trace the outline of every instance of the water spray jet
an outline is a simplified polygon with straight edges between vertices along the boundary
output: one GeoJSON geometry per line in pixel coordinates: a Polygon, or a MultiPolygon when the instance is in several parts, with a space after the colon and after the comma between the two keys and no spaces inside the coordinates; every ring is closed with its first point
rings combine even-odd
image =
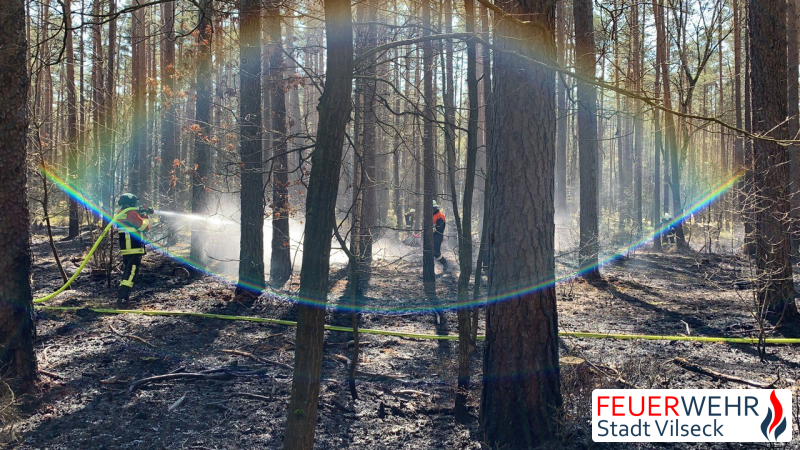
{"type": "Polygon", "coordinates": [[[236,223],[229,219],[217,217],[202,216],[202,215],[186,213],[181,213],[172,211],[154,210],[155,215],[171,217],[176,217],[185,220],[206,222],[215,225],[233,225],[236,223]]]}

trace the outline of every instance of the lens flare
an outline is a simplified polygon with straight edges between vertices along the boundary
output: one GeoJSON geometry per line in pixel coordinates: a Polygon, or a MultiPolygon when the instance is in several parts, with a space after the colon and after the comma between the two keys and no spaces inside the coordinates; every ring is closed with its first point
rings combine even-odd
{"type": "MultiPolygon", "coordinates": [[[[313,306],[334,308],[346,312],[355,311],[364,313],[383,314],[431,313],[490,304],[517,297],[534,293],[563,281],[578,277],[593,269],[603,266],[625,254],[643,246],[673,226],[686,220],[712,203],[736,184],[745,173],[741,170],[696,199],[682,213],[631,244],[599,259],[596,264],[583,266],[563,276],[553,276],[546,279],[534,280],[523,286],[507,287],[506,291],[483,298],[461,302],[447,302],[417,306],[388,306],[380,307],[372,306],[334,305],[316,300],[269,289],[263,289],[254,284],[215,272],[200,262],[181,256],[154,242],[147,242],[157,252],[197,271],[238,285],[254,291],[262,291],[275,297],[313,306]]],[[[111,220],[113,212],[106,211],[84,195],[79,189],[48,168],[44,168],[44,173],[47,178],[87,210],[106,220],[111,220]]],[[[235,222],[222,218],[201,216],[193,214],[185,214],[167,211],[157,211],[162,215],[178,216],[190,220],[205,221],[222,225],[229,225],[235,222]]]]}

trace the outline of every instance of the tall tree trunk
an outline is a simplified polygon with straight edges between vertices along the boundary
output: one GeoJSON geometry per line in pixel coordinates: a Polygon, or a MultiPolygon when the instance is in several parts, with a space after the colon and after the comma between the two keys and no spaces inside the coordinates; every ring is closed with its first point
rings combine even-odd
{"type": "MultiPolygon", "coordinates": [[[[147,118],[146,97],[147,89],[146,48],[145,8],[138,8],[132,14],[132,25],[131,42],[132,52],[131,63],[132,95],[133,109],[131,125],[131,134],[129,160],[129,189],[142,198],[146,193],[147,181],[147,172],[146,168],[149,164],[147,156],[147,118]]],[[[135,5],[141,5],[144,0],[134,0],[135,5]]]]}
{"type": "MultiPolygon", "coordinates": [[[[287,94],[287,120],[289,129],[289,133],[287,145],[293,151],[306,144],[306,139],[299,138],[303,130],[303,118],[300,108],[300,86],[294,83],[298,76],[297,71],[295,41],[297,38],[294,26],[294,18],[288,17],[284,19],[286,26],[286,52],[293,57],[287,60],[286,74],[285,78],[293,82],[287,82],[289,90],[287,94]]],[[[303,162],[301,151],[295,151],[291,157],[290,167],[296,172],[292,177],[296,180],[305,180],[304,171],[305,165],[303,162]]],[[[294,192],[295,197],[305,198],[305,186],[301,183],[295,185],[294,192]]]]}
{"type": "MultiPolygon", "coordinates": [[[[103,102],[101,110],[101,146],[104,150],[101,158],[101,201],[105,210],[110,212],[113,208],[113,197],[114,182],[112,141],[113,143],[113,107],[115,86],[116,50],[117,30],[116,23],[117,19],[113,17],[116,11],[115,1],[109,1],[109,13],[112,17],[109,22],[108,43],[108,51],[103,102]]],[[[109,254],[113,247],[109,239],[109,254]]]]}
{"type": "MultiPolygon", "coordinates": [[[[425,295],[430,298],[436,296],[433,247],[433,212],[432,203],[437,192],[435,174],[436,169],[434,136],[435,132],[434,124],[435,114],[433,83],[434,63],[434,49],[431,41],[427,40],[423,44],[423,91],[424,103],[423,164],[424,172],[423,205],[421,217],[423,234],[423,283],[425,295]]],[[[422,16],[423,36],[429,36],[431,32],[431,21],[430,0],[422,0],[422,16]]]]}
{"type": "MultiPolygon", "coordinates": [[[[261,0],[241,0],[239,5],[240,11],[240,107],[239,122],[240,126],[241,188],[240,198],[241,222],[239,277],[235,295],[246,304],[251,303],[261,292],[265,286],[265,279],[263,233],[264,213],[265,207],[262,180],[263,162],[261,140],[262,135],[261,128],[261,0]]],[[[268,36],[272,31],[268,25],[268,36]]]]}
{"type": "MultiPolygon", "coordinates": [[[[555,205],[556,213],[564,217],[568,217],[566,194],[567,190],[567,140],[569,117],[569,110],[567,106],[568,94],[568,79],[557,73],[557,126],[556,149],[556,180],[555,205]]],[[[566,28],[566,0],[558,0],[556,4],[556,25],[557,29],[556,34],[557,58],[560,66],[565,67],[567,50],[566,45],[567,41],[566,28]]]]}
{"type": "Polygon", "coordinates": [[[0,90],[0,152],[3,156],[3,169],[0,173],[0,202],[3,206],[3,212],[0,216],[0,238],[4,244],[4,249],[0,257],[0,273],[4,274],[0,281],[0,374],[16,393],[27,391],[33,387],[36,377],[37,366],[33,343],[35,335],[30,277],[29,217],[27,193],[27,136],[28,126],[27,105],[30,80],[27,71],[27,45],[25,33],[25,3],[21,0],[0,1],[0,23],[5,26],[0,36],[0,90]]]}
{"type": "Polygon", "coordinates": [[[306,207],[306,222],[303,258],[300,279],[300,297],[318,304],[303,303],[299,307],[294,368],[284,445],[286,450],[312,450],[314,439],[321,374],[325,311],[320,305],[327,302],[329,266],[332,230],[336,225],[334,216],[345,132],[351,109],[353,58],[353,36],[350,0],[324,0],[327,46],[327,65],[324,91],[319,102],[319,123],[311,170],[306,207]]]}
{"type": "MultiPolygon", "coordinates": [[[[514,292],[521,287],[535,285],[554,278],[554,208],[553,197],[556,113],[555,106],[555,73],[550,69],[534,65],[506,52],[494,51],[494,107],[492,147],[489,156],[490,195],[492,211],[489,236],[489,296],[502,295],[505,300],[488,306],[481,409],[481,426],[487,443],[492,447],[529,448],[556,435],[557,410],[561,405],[555,288],[551,284],[539,290],[514,292]]],[[[500,50],[512,51],[531,58],[554,58],[554,22],[552,2],[545,0],[497,3],[504,11],[532,24],[522,25],[502,17],[495,21],[495,43],[500,50]]]]}
{"type": "MultiPolygon", "coordinates": [[[[725,107],[724,84],[723,72],[724,64],[723,58],[724,26],[724,16],[723,12],[724,6],[724,0],[719,0],[719,14],[718,37],[718,54],[719,58],[718,63],[718,95],[717,116],[721,117],[725,117],[725,107]]],[[[723,172],[728,173],[728,152],[726,142],[727,128],[720,124],[720,161],[723,172]]],[[[726,199],[729,197],[726,195],[726,199]]]]}
{"type": "MultiPolygon", "coordinates": [[[[491,141],[492,137],[491,130],[493,103],[491,76],[491,55],[489,47],[483,47],[482,61],[483,73],[483,102],[485,130],[485,169],[483,187],[481,219],[479,223],[480,233],[480,241],[477,258],[475,276],[473,287],[473,300],[477,300],[480,295],[482,275],[485,266],[488,261],[488,228],[490,213],[489,193],[490,183],[488,173],[488,151],[491,147],[491,141]]],[[[480,8],[482,37],[485,41],[489,42],[489,29],[488,8],[484,4],[480,8]]],[[[475,308],[472,315],[471,326],[471,339],[474,346],[476,342],[479,322],[479,309],[475,308]]]]}
{"type": "MultiPolygon", "coordinates": [[[[443,72],[443,90],[444,116],[445,120],[444,129],[447,175],[450,192],[453,215],[453,220],[456,226],[458,239],[462,239],[462,221],[459,213],[457,185],[456,162],[456,145],[455,116],[455,101],[453,67],[453,48],[451,40],[444,40],[444,52],[441,52],[443,72]]],[[[444,30],[446,34],[452,33],[452,11],[453,7],[452,0],[444,0],[442,9],[444,13],[444,30]]]]}
{"type": "MultiPolygon", "coordinates": [[[[212,15],[213,0],[202,0],[200,5],[197,41],[197,57],[195,119],[191,129],[194,135],[194,162],[192,174],[192,212],[196,214],[206,214],[208,210],[208,195],[207,188],[212,172],[212,160],[210,144],[211,97],[212,81],[211,52],[213,34],[212,15]]],[[[191,231],[190,258],[194,263],[201,263],[206,259],[205,250],[208,238],[208,234],[202,223],[195,221],[191,231]]]]}
{"type": "MultiPolygon", "coordinates": [[[[744,200],[742,207],[744,219],[744,246],[745,252],[749,255],[755,255],[755,245],[754,238],[755,226],[753,194],[753,139],[746,139],[744,153],[746,173],[743,182],[742,197],[744,200]]],[[[753,125],[751,77],[751,58],[749,17],[748,16],[745,35],[745,68],[744,72],[745,76],[744,87],[744,123],[745,131],[752,133],[753,129],[753,125]]],[[[747,17],[750,8],[748,3],[746,3],[747,7],[745,13],[747,17]]]]}
{"type": "MultiPolygon", "coordinates": [[[[654,230],[660,229],[661,215],[660,211],[661,201],[661,156],[663,149],[663,136],[660,117],[660,110],[654,107],[653,112],[654,142],[654,155],[653,178],[654,185],[653,194],[653,206],[652,223],[654,230]]],[[[654,88],[654,96],[657,100],[661,95],[660,65],[657,61],[655,65],[654,88]]],[[[654,251],[662,251],[662,242],[661,235],[657,233],[653,239],[653,247],[654,251]]]]}
{"type": "MultiPolygon", "coordinates": [[[[100,143],[100,112],[103,99],[103,76],[102,27],[99,23],[91,26],[92,48],[93,55],[91,56],[92,63],[91,86],[92,90],[91,109],[92,113],[92,145],[91,156],[87,162],[87,167],[91,169],[91,186],[93,190],[92,195],[99,199],[100,169],[99,162],[102,157],[100,143]]],[[[101,0],[93,0],[92,7],[92,13],[96,15],[101,15],[101,0]]],[[[37,82],[37,93],[41,89],[37,82]]]]}
{"type": "MultiPolygon", "coordinates": [[[[597,187],[597,159],[599,151],[597,135],[597,98],[595,86],[579,80],[577,86],[578,107],[577,105],[579,158],[580,168],[580,266],[584,277],[591,279],[599,278],[598,256],[599,250],[597,187]]],[[[596,63],[592,4],[591,0],[574,0],[573,7],[575,37],[576,67],[580,73],[589,78],[595,79],[596,63]]]]}
{"type": "MultiPolygon", "coordinates": [[[[634,115],[633,119],[634,130],[632,156],[634,164],[633,169],[633,185],[634,191],[633,200],[633,223],[636,233],[641,233],[642,227],[642,158],[643,134],[644,126],[642,114],[642,102],[634,98],[634,115]]],[[[632,58],[631,62],[633,79],[632,85],[637,93],[642,90],[642,60],[641,35],[639,13],[639,4],[637,0],[631,7],[631,32],[633,40],[632,58]]],[[[643,17],[640,23],[644,23],[643,17]]]]}
{"type": "MultiPolygon", "coordinates": [[[[759,139],[753,142],[753,170],[755,213],[756,272],[759,300],[773,312],[796,317],[797,311],[794,301],[794,290],[790,257],[789,225],[787,221],[790,213],[788,152],[786,148],[774,142],[759,139]]],[[[785,120],[787,116],[787,89],[786,78],[774,74],[788,73],[787,60],[787,33],[785,20],[774,20],[786,16],[786,0],[760,1],[757,6],[749,8],[753,132],[777,139],[787,139],[788,129],[785,120]]]]}
{"type": "MultiPolygon", "coordinates": [[[[400,230],[405,229],[404,211],[401,196],[403,190],[402,181],[400,177],[401,153],[400,149],[403,144],[403,138],[401,130],[406,131],[407,116],[401,117],[402,100],[400,95],[394,95],[394,124],[395,128],[393,145],[392,158],[393,174],[392,178],[393,182],[393,204],[396,221],[395,226],[399,237],[400,230]]],[[[400,64],[397,60],[393,65],[394,69],[394,83],[399,86],[401,82],[400,71],[400,64]]],[[[399,47],[396,51],[395,56],[399,58],[402,50],[399,47]]],[[[397,26],[397,16],[395,15],[393,19],[393,24],[397,26]]],[[[395,0],[395,8],[398,2],[395,0]]]]}
{"type": "MultiPolygon", "coordinates": [[[[458,282],[458,304],[466,304],[469,299],[469,282],[472,271],[472,205],[476,172],[478,141],[478,114],[479,110],[476,43],[472,40],[467,40],[467,83],[468,107],[467,154],[463,201],[463,218],[459,240],[459,260],[460,272],[458,282]]],[[[470,311],[461,307],[457,312],[459,340],[458,373],[458,382],[455,405],[456,420],[465,424],[469,419],[466,405],[469,391],[470,342],[471,332],[470,311]]],[[[465,0],[466,33],[475,33],[475,0],[465,0]]]]}
{"type": "MultiPolygon", "coordinates": [[[[360,235],[358,260],[360,273],[357,291],[360,296],[369,281],[369,275],[371,268],[373,245],[373,233],[376,226],[377,210],[377,201],[376,184],[377,125],[378,117],[375,110],[376,103],[377,75],[377,58],[366,62],[366,66],[363,72],[365,77],[361,83],[362,105],[361,164],[361,180],[358,184],[361,197],[361,209],[358,227],[356,231],[360,235]]],[[[370,25],[363,27],[358,40],[362,46],[361,51],[377,47],[376,6],[374,0],[369,0],[358,5],[363,8],[362,15],[370,25]]]]}
{"type": "Polygon", "coordinates": [[[289,212],[290,212],[289,195],[286,112],[283,49],[280,10],[280,1],[269,2],[266,31],[269,41],[270,54],[269,71],[270,100],[273,158],[272,165],[272,232],[270,267],[270,284],[276,288],[283,286],[292,274],[290,247],[289,212]]]}
{"type": "MultiPolygon", "coordinates": [[[[742,129],[742,89],[741,84],[743,73],[742,69],[741,50],[741,36],[742,30],[739,0],[731,0],[733,12],[733,28],[732,32],[734,39],[734,74],[733,72],[734,94],[735,124],[737,128],[742,129]]],[[[737,134],[734,137],[734,153],[735,169],[738,170],[744,167],[745,159],[743,138],[737,134]]],[[[742,202],[740,197],[739,202],[741,207],[742,202]]]]}
{"type": "MultiPolygon", "coordinates": [[[[800,131],[800,122],[798,118],[800,97],[798,90],[798,85],[800,54],[798,43],[798,13],[797,0],[787,0],[787,26],[788,52],[787,56],[788,66],[788,94],[787,99],[788,135],[789,139],[798,139],[798,131],[800,131]]],[[[793,145],[788,147],[788,155],[790,163],[790,187],[791,210],[790,233],[792,245],[792,252],[796,254],[800,241],[800,222],[800,186],[800,146],[793,145]]]]}
{"type": "MultiPolygon", "coordinates": [[[[673,213],[677,216],[681,214],[682,205],[680,199],[680,163],[678,159],[678,148],[675,124],[673,113],[664,113],[665,125],[667,154],[670,160],[669,164],[671,171],[669,178],[669,183],[671,190],[673,213]]],[[[657,54],[662,56],[656,58],[660,61],[661,68],[662,86],[664,91],[663,102],[666,109],[672,110],[672,102],[670,90],[669,67],[669,47],[666,34],[663,0],[653,0],[653,4],[657,33],[657,54]]],[[[678,248],[686,248],[686,243],[681,222],[676,222],[675,229],[678,248]]],[[[668,165],[665,158],[665,170],[668,165]]]]}
{"type": "Polygon", "coordinates": [[[175,210],[177,206],[175,192],[177,178],[175,162],[179,157],[176,138],[177,106],[176,78],[175,39],[174,23],[175,15],[175,4],[172,0],[162,4],[162,20],[164,24],[164,36],[161,40],[163,52],[161,64],[162,100],[164,111],[164,116],[161,122],[161,153],[159,193],[160,197],[160,203],[166,209],[175,210]]]}
{"type": "MultiPolygon", "coordinates": [[[[148,195],[152,192],[151,205],[157,202],[158,192],[158,170],[151,174],[152,161],[159,153],[159,144],[155,138],[159,134],[155,131],[157,128],[157,114],[156,97],[157,93],[156,59],[157,46],[156,41],[153,37],[155,31],[145,23],[145,33],[147,37],[143,44],[145,48],[146,86],[146,124],[145,155],[141,160],[144,175],[141,181],[145,187],[142,195],[148,195]]],[[[146,11],[146,15],[152,22],[155,15],[155,9],[149,7],[146,11]]]]}
{"type": "MultiPolygon", "coordinates": [[[[70,184],[79,185],[78,174],[78,151],[77,96],[75,84],[75,79],[73,33],[71,22],[71,0],[64,0],[64,18],[70,29],[65,30],[66,76],[67,106],[67,166],[70,184]]],[[[77,237],[79,233],[78,208],[77,201],[70,196],[68,200],[69,205],[68,240],[77,237]]]]}

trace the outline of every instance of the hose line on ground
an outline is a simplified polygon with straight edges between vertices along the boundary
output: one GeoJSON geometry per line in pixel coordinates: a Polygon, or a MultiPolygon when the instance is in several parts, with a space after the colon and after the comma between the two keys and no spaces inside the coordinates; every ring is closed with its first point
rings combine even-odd
{"type": "MultiPolygon", "coordinates": [[[[100,314],[132,314],[152,316],[190,317],[234,321],[243,321],[297,327],[297,322],[293,321],[261,317],[229,315],[183,311],[161,310],[128,310],[108,308],[85,307],[47,306],[37,306],[36,308],[42,310],[66,312],[91,311],[100,314]]],[[[661,335],[627,334],[563,331],[559,331],[559,336],[564,337],[604,339],[687,341],[711,343],[754,344],[759,342],[759,338],[746,338],[724,337],[661,335]]],[[[458,335],[438,335],[375,329],[359,329],[359,333],[414,339],[441,340],[458,340],[458,335]]],[[[800,338],[766,338],[763,343],[773,345],[779,345],[800,344],[800,338]]],[[[325,330],[331,331],[353,333],[353,328],[330,325],[325,325],[325,330]]],[[[485,340],[485,335],[478,335],[478,339],[485,340]]]]}
{"type": "MultiPolygon", "coordinates": [[[[239,321],[245,321],[278,325],[293,326],[298,325],[294,321],[248,316],[240,316],[181,311],[134,310],[86,307],[36,306],[36,309],[56,311],[73,311],[88,310],[102,314],[135,314],[153,316],[177,316],[239,321]]],[[[629,334],[585,332],[559,331],[558,335],[564,337],[633,340],[650,340],[687,341],[713,343],[754,344],[759,343],[759,338],[743,338],[692,336],[629,334]]],[[[132,207],[124,209],[113,217],[98,238],[74,274],[58,289],[49,295],[32,300],[34,304],[44,303],[56,297],[69,287],[81,273],[113,225],[128,212],[139,208],[132,207]]],[[[360,333],[415,339],[442,340],[458,340],[458,335],[436,335],[374,329],[359,329],[360,333]]],[[[767,338],[762,341],[766,344],[779,345],[800,344],[800,338],[767,338]]],[[[325,325],[325,330],[351,333],[353,328],[330,325],[325,325]]],[[[485,339],[484,335],[479,335],[477,339],[485,339]]]]}
{"type": "Polygon", "coordinates": [[[124,217],[129,211],[138,210],[137,206],[124,209],[119,213],[112,217],[112,219],[105,228],[93,245],[81,264],[73,275],[58,289],[52,293],[40,298],[34,299],[32,303],[41,303],[46,302],[56,297],[68,288],[78,277],[100,245],[103,240],[111,228],[120,218],[124,217]]]}

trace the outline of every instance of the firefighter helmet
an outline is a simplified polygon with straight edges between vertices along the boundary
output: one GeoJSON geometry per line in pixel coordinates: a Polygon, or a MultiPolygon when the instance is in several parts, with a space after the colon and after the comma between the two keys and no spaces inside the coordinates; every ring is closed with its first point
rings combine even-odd
{"type": "Polygon", "coordinates": [[[138,197],[131,193],[125,193],[119,196],[118,205],[123,208],[130,207],[135,207],[138,201],[138,197]]]}

